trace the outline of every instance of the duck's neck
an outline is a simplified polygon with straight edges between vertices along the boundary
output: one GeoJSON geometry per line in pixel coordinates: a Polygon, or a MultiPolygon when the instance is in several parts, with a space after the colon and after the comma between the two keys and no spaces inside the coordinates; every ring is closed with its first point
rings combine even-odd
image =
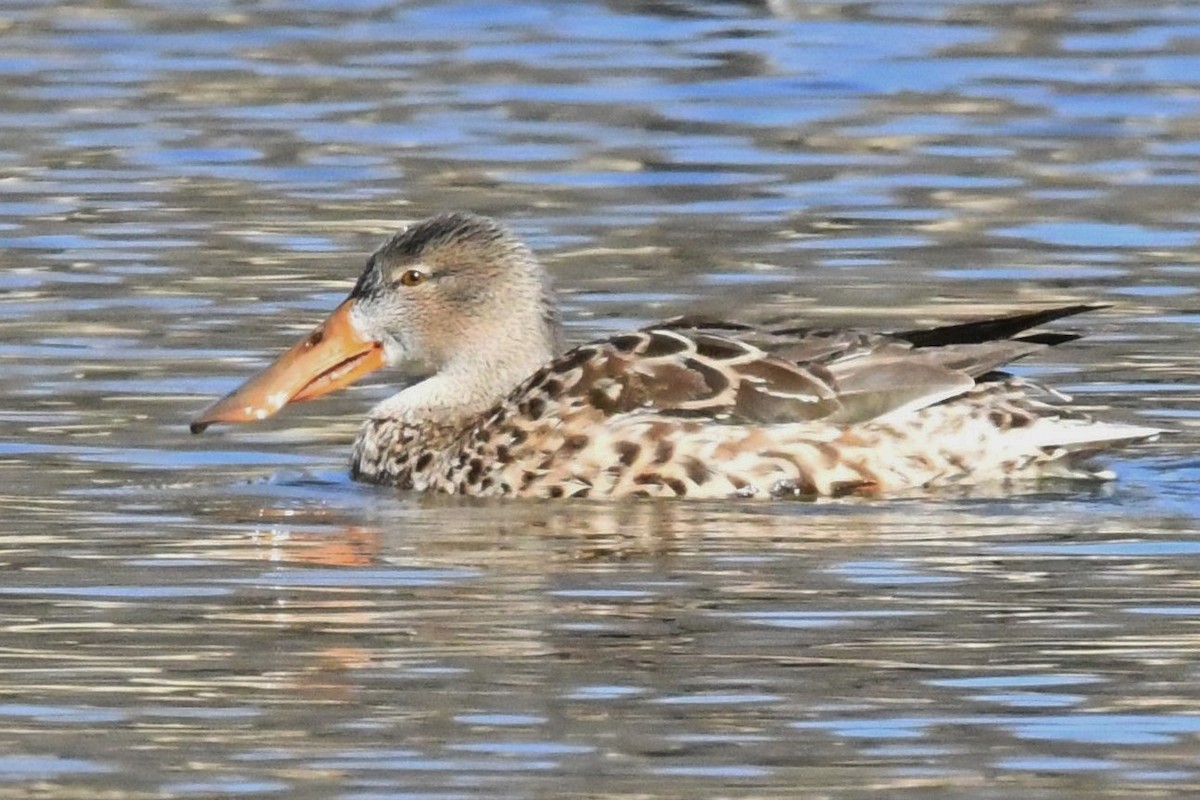
{"type": "Polygon", "coordinates": [[[547,342],[545,347],[519,350],[506,350],[502,356],[490,359],[473,358],[457,364],[448,364],[436,373],[375,405],[359,432],[352,455],[351,474],[357,480],[425,490],[455,457],[462,445],[463,433],[485,413],[510,394],[519,384],[552,358],[554,353],[547,342]]]}
{"type": "Polygon", "coordinates": [[[524,341],[513,341],[511,335],[501,348],[496,344],[504,339],[495,339],[463,344],[454,358],[435,373],[377,404],[368,415],[373,419],[391,419],[417,426],[427,423],[447,424],[474,418],[492,407],[556,354],[557,342],[552,336],[532,336],[524,341]]]}
{"type": "Polygon", "coordinates": [[[464,374],[443,370],[393,395],[374,406],[368,415],[369,419],[389,419],[411,426],[418,427],[430,423],[441,425],[457,423],[481,414],[501,399],[520,383],[521,378],[492,375],[464,374]]]}

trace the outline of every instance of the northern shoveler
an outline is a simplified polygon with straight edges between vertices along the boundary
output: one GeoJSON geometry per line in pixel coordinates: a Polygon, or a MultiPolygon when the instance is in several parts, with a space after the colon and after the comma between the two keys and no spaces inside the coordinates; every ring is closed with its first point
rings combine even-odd
{"type": "Polygon", "coordinates": [[[1068,333],[1025,333],[1033,326],[1100,307],[1076,305],[897,333],[797,328],[766,330],[745,325],[676,319],[569,349],[562,349],[560,319],[546,274],[533,254],[507,230],[488,218],[457,212],[415,223],[375,251],[350,295],[324,323],[254,378],[200,413],[190,427],[196,434],[212,423],[262,420],[292,401],[313,399],[346,386],[383,365],[417,361],[430,375],[375,406],[355,441],[351,467],[354,479],[418,490],[476,495],[559,496],[815,496],[854,493],[883,494],[939,485],[1007,482],[1047,477],[1110,479],[1087,462],[1093,454],[1159,433],[1147,427],[1098,422],[1062,406],[1063,396],[998,371],[1005,363],[1079,337],[1068,333]]]}

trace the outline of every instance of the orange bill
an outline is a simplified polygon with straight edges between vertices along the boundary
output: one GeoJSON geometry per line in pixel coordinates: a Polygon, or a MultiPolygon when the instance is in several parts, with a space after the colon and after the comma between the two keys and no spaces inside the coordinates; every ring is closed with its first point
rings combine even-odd
{"type": "Polygon", "coordinates": [[[191,422],[191,433],[199,433],[215,422],[247,422],[265,419],[290,402],[310,400],[343,388],[385,364],[383,349],[379,343],[363,338],[351,324],[350,316],[353,300],[347,299],[314,331],[282,355],[273,363],[229,394],[209,406],[191,422]]]}

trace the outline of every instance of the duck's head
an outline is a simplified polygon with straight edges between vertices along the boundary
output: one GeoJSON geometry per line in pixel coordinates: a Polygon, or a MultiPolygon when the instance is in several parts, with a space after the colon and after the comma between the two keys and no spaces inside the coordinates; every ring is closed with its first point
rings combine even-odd
{"type": "Polygon", "coordinates": [[[546,275],[530,251],[506,229],[490,219],[467,213],[450,213],[416,223],[389,240],[372,255],[352,292],[322,324],[261,372],[199,414],[190,425],[195,434],[216,422],[246,422],[265,419],[290,402],[314,399],[347,386],[384,365],[413,364],[431,374],[452,374],[463,395],[503,394],[556,353],[559,345],[559,321],[546,275]]]}

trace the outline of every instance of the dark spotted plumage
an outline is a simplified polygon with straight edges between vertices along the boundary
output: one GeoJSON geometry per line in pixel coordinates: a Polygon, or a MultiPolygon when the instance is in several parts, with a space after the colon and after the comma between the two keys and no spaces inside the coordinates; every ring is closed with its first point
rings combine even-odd
{"type": "Polygon", "coordinates": [[[356,476],[418,489],[471,494],[519,494],[551,497],[612,495],[781,497],[875,493],[945,483],[969,483],[1043,475],[1104,476],[1079,465],[1080,458],[1118,443],[1151,435],[1148,429],[1096,423],[1044,401],[1047,391],[994,371],[1005,362],[1049,347],[1040,334],[1020,336],[1024,324],[1091,310],[1080,306],[891,335],[851,330],[767,330],[676,321],[580,346],[536,371],[489,412],[448,425],[392,428],[391,437],[406,435],[433,451],[414,459],[381,438],[380,422],[368,423],[355,448],[356,476]],[[1011,329],[1012,337],[992,342],[985,335],[1011,329]],[[1022,437],[1021,432],[1040,425],[1038,436],[1022,437]]]}

